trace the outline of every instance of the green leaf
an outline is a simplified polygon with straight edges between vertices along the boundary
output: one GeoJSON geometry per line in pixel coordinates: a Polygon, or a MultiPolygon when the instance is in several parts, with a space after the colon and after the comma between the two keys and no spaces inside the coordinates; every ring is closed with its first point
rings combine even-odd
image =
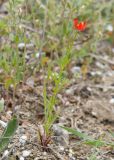
{"type": "Polygon", "coordinates": [[[18,127],[18,121],[16,116],[12,116],[14,117],[9,121],[7,126],[2,135],[0,139],[0,152],[2,152],[8,145],[11,139],[14,135],[16,131],[16,130],[18,127]]]}
{"type": "Polygon", "coordinates": [[[76,130],[71,128],[60,126],[62,128],[66,130],[74,135],[79,137],[80,138],[85,139],[89,139],[89,137],[87,135],[76,130]]]}
{"type": "Polygon", "coordinates": [[[96,140],[92,139],[93,140],[89,139],[91,140],[88,140],[84,143],[86,144],[97,147],[98,147],[109,145],[107,143],[98,139],[99,140],[96,140]]]}
{"type": "Polygon", "coordinates": [[[83,143],[97,147],[108,145],[107,143],[103,141],[98,139],[98,140],[93,139],[87,135],[76,130],[71,128],[61,126],[61,128],[65,129],[66,130],[74,135],[79,137],[80,138],[84,139],[85,142],[83,143]]]}

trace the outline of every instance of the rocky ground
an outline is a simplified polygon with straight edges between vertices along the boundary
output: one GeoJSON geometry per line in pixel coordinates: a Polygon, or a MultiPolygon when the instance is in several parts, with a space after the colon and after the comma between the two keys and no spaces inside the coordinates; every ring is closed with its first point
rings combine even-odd
{"type": "MultiPolygon", "coordinates": [[[[11,117],[13,113],[17,114],[19,118],[19,126],[15,136],[12,140],[8,147],[1,155],[1,160],[59,160],[88,160],[95,153],[98,160],[114,160],[114,151],[112,147],[105,147],[97,148],[89,146],[84,144],[82,140],[70,134],[58,126],[62,125],[74,128],[81,132],[87,133],[89,135],[97,139],[101,137],[101,138],[107,142],[113,142],[114,138],[111,136],[110,131],[114,132],[114,55],[114,48],[106,41],[102,41],[98,47],[96,53],[91,53],[88,57],[92,57],[92,61],[87,67],[87,73],[84,79],[81,73],[83,62],[77,62],[73,61],[69,69],[70,81],[69,85],[58,95],[59,102],[58,107],[60,111],[60,115],[56,122],[54,123],[53,128],[53,134],[51,143],[48,147],[48,151],[44,151],[38,140],[38,126],[42,124],[43,119],[44,115],[43,110],[43,97],[42,70],[40,70],[35,77],[30,76],[17,88],[15,102],[13,106],[12,93],[10,93],[8,98],[6,95],[5,100],[7,105],[6,112],[0,115],[0,126],[1,134],[6,124],[11,117]]],[[[34,50],[34,44],[28,44],[28,51],[32,50],[32,47],[34,50]]],[[[3,86],[0,86],[1,94],[5,95],[3,86]]],[[[22,49],[25,44],[20,43],[18,47],[22,49]]],[[[30,60],[31,57],[29,53],[28,59],[30,60]]]]}

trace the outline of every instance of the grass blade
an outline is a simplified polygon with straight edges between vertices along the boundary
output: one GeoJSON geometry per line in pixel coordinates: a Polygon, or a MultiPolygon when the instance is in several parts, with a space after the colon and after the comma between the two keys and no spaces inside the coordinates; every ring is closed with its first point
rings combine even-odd
{"type": "Polygon", "coordinates": [[[16,116],[14,116],[8,123],[8,124],[3,133],[0,139],[0,152],[4,150],[8,145],[11,139],[14,135],[18,126],[18,121],[16,116]]]}
{"type": "Polygon", "coordinates": [[[89,139],[89,137],[87,135],[76,130],[71,128],[61,126],[61,128],[65,129],[66,130],[76,136],[77,136],[82,139],[89,139]]]}

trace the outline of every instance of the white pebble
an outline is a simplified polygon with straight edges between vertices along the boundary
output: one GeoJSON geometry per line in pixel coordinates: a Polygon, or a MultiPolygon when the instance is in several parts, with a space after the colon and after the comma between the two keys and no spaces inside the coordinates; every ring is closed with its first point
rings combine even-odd
{"type": "Polygon", "coordinates": [[[28,86],[33,88],[34,86],[34,78],[33,77],[29,77],[26,81],[26,83],[28,86]]]}
{"type": "Polygon", "coordinates": [[[76,158],[72,156],[71,158],[70,156],[70,160],[76,160],[76,158]]]}
{"type": "Polygon", "coordinates": [[[61,146],[59,147],[60,151],[64,151],[64,148],[65,147],[61,146]]]}
{"type": "Polygon", "coordinates": [[[101,76],[102,74],[102,72],[98,71],[94,72],[91,72],[91,75],[94,76],[101,76]]]}
{"type": "Polygon", "coordinates": [[[25,48],[25,43],[19,43],[18,46],[19,49],[22,50],[25,48]]]}
{"type": "Polygon", "coordinates": [[[28,60],[30,59],[30,56],[29,55],[25,55],[25,59],[28,60]]]}
{"type": "Polygon", "coordinates": [[[109,26],[108,24],[106,29],[111,32],[113,31],[113,27],[110,23],[109,26]]]}
{"type": "Polygon", "coordinates": [[[97,113],[93,111],[92,110],[91,114],[96,117],[97,115],[97,113]]]}
{"type": "Polygon", "coordinates": [[[80,67],[76,66],[75,66],[71,68],[71,71],[73,74],[80,73],[80,69],[81,71],[80,67]]]}
{"type": "Polygon", "coordinates": [[[73,156],[72,153],[69,153],[69,157],[71,158],[73,156]]]}
{"type": "Polygon", "coordinates": [[[67,95],[74,95],[74,91],[71,87],[70,89],[68,89],[65,91],[67,95]]]}
{"type": "Polygon", "coordinates": [[[102,75],[102,72],[101,71],[96,71],[96,75],[100,75],[98,76],[102,75]]]}
{"type": "Polygon", "coordinates": [[[43,152],[43,155],[46,156],[47,154],[47,152],[43,152]]]}
{"type": "Polygon", "coordinates": [[[37,52],[35,55],[36,58],[40,58],[40,55],[41,57],[45,55],[45,52],[37,52]]]}
{"type": "Polygon", "coordinates": [[[112,104],[114,104],[114,98],[110,99],[109,103],[112,104]]]}
{"type": "Polygon", "coordinates": [[[24,150],[22,153],[23,157],[28,157],[31,153],[31,151],[24,150]]]}
{"type": "Polygon", "coordinates": [[[24,157],[21,156],[19,159],[20,160],[24,160],[24,157]]]}
{"type": "Polygon", "coordinates": [[[88,91],[92,91],[92,88],[88,87],[87,88],[88,91]]]}
{"type": "Polygon", "coordinates": [[[99,62],[96,62],[96,66],[102,69],[104,69],[104,65],[99,62]]]}
{"type": "Polygon", "coordinates": [[[96,72],[91,72],[91,75],[94,76],[96,75],[96,72]]]}
{"type": "Polygon", "coordinates": [[[6,149],[3,154],[3,157],[7,157],[9,153],[8,149],[7,151],[6,149]]]}
{"type": "Polygon", "coordinates": [[[40,57],[40,53],[39,52],[35,54],[35,57],[38,58],[40,57]]]}
{"type": "Polygon", "coordinates": [[[1,120],[0,119],[0,124],[4,129],[7,125],[7,123],[6,123],[1,120]]]}
{"type": "Polygon", "coordinates": [[[19,138],[20,143],[25,144],[26,140],[27,142],[27,137],[28,136],[24,135],[20,137],[20,140],[19,138]]]}
{"type": "Polygon", "coordinates": [[[111,71],[112,72],[108,71],[105,75],[107,76],[105,77],[110,76],[110,77],[113,76],[113,72],[111,71]]]}
{"type": "Polygon", "coordinates": [[[39,160],[39,158],[37,157],[35,158],[33,159],[35,160],[39,160]]]}

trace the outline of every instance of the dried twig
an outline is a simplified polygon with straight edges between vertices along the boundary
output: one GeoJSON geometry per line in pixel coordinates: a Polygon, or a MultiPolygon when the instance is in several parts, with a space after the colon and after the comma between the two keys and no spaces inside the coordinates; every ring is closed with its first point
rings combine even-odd
{"type": "Polygon", "coordinates": [[[107,59],[102,56],[98,56],[94,54],[91,54],[89,55],[98,60],[101,60],[108,63],[109,64],[110,64],[114,65],[114,61],[107,59]]]}
{"type": "Polygon", "coordinates": [[[109,90],[114,90],[114,86],[110,86],[102,85],[89,85],[89,87],[94,88],[99,88],[109,90]]]}

